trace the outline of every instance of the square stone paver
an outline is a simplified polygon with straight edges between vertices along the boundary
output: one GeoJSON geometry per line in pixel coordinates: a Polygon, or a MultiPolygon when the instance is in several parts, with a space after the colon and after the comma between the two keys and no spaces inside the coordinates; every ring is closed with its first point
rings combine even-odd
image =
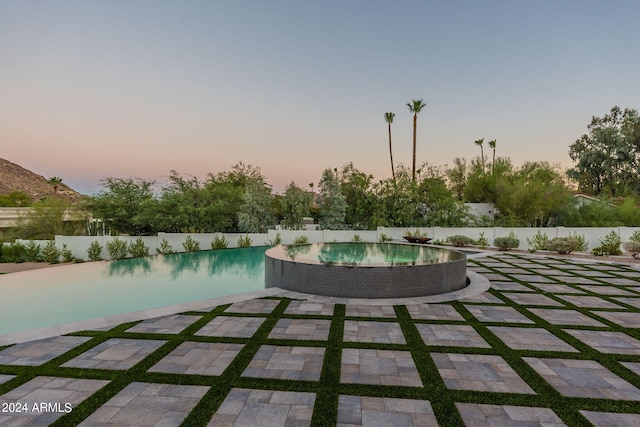
{"type": "Polygon", "coordinates": [[[589,308],[623,308],[622,306],[615,304],[611,302],[595,296],[569,295],[558,295],[558,298],[562,299],[568,302],[573,304],[578,307],[589,308]]]}
{"type": "Polygon", "coordinates": [[[580,285],[579,287],[585,290],[596,293],[600,295],[612,295],[617,296],[622,295],[624,296],[635,295],[634,293],[624,290],[618,288],[614,286],[610,286],[584,285],[580,285]]]}
{"type": "Polygon", "coordinates": [[[217,337],[232,337],[249,338],[253,336],[266,319],[261,317],[241,317],[217,316],[195,333],[195,335],[217,337]]]}
{"type": "Polygon", "coordinates": [[[326,303],[305,301],[295,300],[296,301],[291,301],[284,313],[287,314],[315,315],[321,315],[332,316],[334,312],[334,303],[326,303]]]}
{"type": "Polygon", "coordinates": [[[550,323],[556,325],[594,326],[597,327],[605,327],[606,325],[598,321],[575,310],[561,309],[530,308],[528,310],[550,323]]]}
{"type": "Polygon", "coordinates": [[[409,351],[378,350],[372,349],[360,349],[344,348],[342,354],[340,383],[346,383],[422,387],[423,385],[412,357],[409,351]]]}
{"type": "Polygon", "coordinates": [[[429,320],[463,321],[464,319],[455,309],[453,306],[446,304],[422,304],[418,305],[407,305],[406,307],[412,319],[429,320]]]}
{"type": "Polygon", "coordinates": [[[638,273],[635,274],[636,278],[635,280],[630,278],[611,278],[603,279],[603,282],[604,281],[611,284],[629,286],[640,286],[640,281],[638,281],[638,277],[639,277],[638,273]]]}
{"type": "Polygon", "coordinates": [[[596,427],[608,427],[612,426],[619,427],[635,427],[640,426],[640,414],[624,413],[611,413],[580,410],[579,412],[584,416],[596,427]]]}
{"type": "Polygon", "coordinates": [[[482,391],[509,393],[536,394],[500,356],[490,355],[485,355],[430,353],[445,384],[449,389],[482,391]]]}
{"type": "Polygon", "coordinates": [[[148,319],[128,329],[127,332],[147,333],[168,334],[177,334],[181,332],[186,328],[201,318],[200,316],[184,315],[172,315],[153,319],[148,319]]]}
{"type": "Polygon", "coordinates": [[[640,355],[640,341],[621,332],[582,330],[565,329],[565,331],[586,344],[602,353],[617,354],[623,354],[640,355]]]}
{"type": "Polygon", "coordinates": [[[16,377],[17,376],[13,375],[0,374],[0,384],[2,384],[16,377]]]}
{"type": "Polygon", "coordinates": [[[564,305],[544,295],[539,294],[523,293],[518,293],[504,292],[503,295],[520,305],[530,305],[553,306],[562,306],[564,305]]]}
{"type": "Polygon", "coordinates": [[[482,322],[494,322],[517,323],[531,324],[533,322],[525,316],[520,313],[512,307],[491,306],[473,305],[467,305],[465,306],[472,315],[482,322]]]}
{"type": "Polygon", "coordinates": [[[272,312],[277,306],[280,302],[279,300],[257,299],[239,302],[233,304],[224,311],[227,313],[233,313],[256,314],[268,314],[272,312]]]}
{"type": "Polygon", "coordinates": [[[480,294],[460,299],[460,302],[469,303],[479,303],[500,304],[505,304],[505,302],[488,292],[485,292],[480,294]]]}
{"type": "Polygon", "coordinates": [[[469,347],[490,348],[490,346],[476,331],[471,325],[452,325],[430,324],[415,324],[425,344],[429,346],[450,346],[469,347]]]}
{"type": "Polygon", "coordinates": [[[565,396],[622,400],[640,400],[640,390],[611,372],[595,361],[589,360],[551,359],[524,357],[523,360],[531,366],[540,375],[560,393],[565,396]]]}
{"type": "Polygon", "coordinates": [[[640,298],[629,298],[621,297],[619,298],[612,298],[615,300],[629,305],[640,309],[640,298]]]}
{"type": "Polygon", "coordinates": [[[276,339],[313,340],[327,341],[331,325],[331,320],[309,319],[288,319],[284,318],[279,320],[267,338],[276,339]]]}
{"type": "Polygon", "coordinates": [[[369,305],[347,304],[346,307],[346,311],[345,315],[353,317],[370,317],[391,318],[395,318],[396,314],[394,309],[392,305],[371,306],[369,305]]]}
{"type": "Polygon", "coordinates": [[[243,344],[213,343],[184,342],[175,349],[151,368],[150,367],[149,372],[159,372],[179,374],[217,376],[222,374],[244,346],[243,344]]]}
{"type": "Polygon", "coordinates": [[[380,343],[407,344],[399,324],[392,322],[360,321],[356,321],[346,320],[344,324],[344,333],[343,342],[365,342],[380,343]]]}
{"type": "Polygon", "coordinates": [[[466,427],[514,426],[549,427],[560,427],[565,425],[559,417],[550,409],[546,408],[503,405],[504,406],[497,405],[466,403],[456,403],[456,406],[463,420],[466,427]]]}
{"type": "Polygon", "coordinates": [[[0,365],[8,365],[37,366],[45,363],[90,340],[90,337],[60,336],[56,337],[16,344],[10,347],[0,351],[0,365]]]}
{"type": "Polygon", "coordinates": [[[283,426],[310,426],[316,396],[314,393],[261,390],[234,388],[229,393],[209,422],[207,427],[229,427],[266,426],[270,427],[283,426]]]}
{"type": "Polygon", "coordinates": [[[558,284],[531,284],[538,289],[543,292],[547,292],[555,294],[561,293],[574,294],[583,294],[585,293],[581,290],[568,285],[558,284]]]}
{"type": "Polygon", "coordinates": [[[0,396],[0,425],[7,426],[42,426],[49,425],[62,416],[71,411],[79,404],[101,388],[109,383],[105,380],[60,378],[42,376],[35,378],[0,396]],[[28,410],[22,413],[2,411],[3,404],[15,403],[26,404],[28,410]],[[55,411],[33,411],[34,407],[39,408],[41,404],[51,404],[55,411]]]}
{"type": "Polygon", "coordinates": [[[303,347],[262,345],[241,376],[249,377],[315,381],[319,380],[321,373],[325,349],[318,347],[303,347]]]}
{"type": "Polygon", "coordinates": [[[543,276],[531,274],[517,274],[512,276],[514,277],[514,278],[521,281],[529,283],[554,283],[554,280],[551,279],[543,276]]]}
{"type": "Polygon", "coordinates": [[[565,277],[561,277],[557,279],[561,282],[575,284],[596,284],[594,285],[601,284],[598,282],[584,277],[572,276],[567,276],[565,277]]]}
{"type": "Polygon", "coordinates": [[[210,387],[183,385],[157,384],[134,382],[127,386],[87,418],[80,426],[109,426],[118,425],[123,426],[127,425],[134,426],[177,426],[181,423],[204,395],[210,387]]]}
{"type": "Polygon", "coordinates": [[[491,288],[501,291],[517,291],[530,292],[534,292],[534,290],[517,282],[495,281],[490,283],[491,288]]]}
{"type": "Polygon", "coordinates": [[[620,362],[621,364],[632,371],[636,374],[640,376],[640,363],[628,362],[620,362]]]}
{"type": "Polygon", "coordinates": [[[640,313],[626,312],[615,312],[599,311],[593,313],[602,317],[623,327],[630,328],[640,328],[640,313]]]}
{"type": "Polygon", "coordinates": [[[429,401],[423,400],[404,399],[385,397],[372,397],[362,396],[340,395],[339,400],[337,426],[342,427],[379,426],[409,427],[414,426],[438,426],[437,421],[429,401]]]}
{"type": "Polygon", "coordinates": [[[67,367],[118,370],[125,370],[132,367],[159,348],[167,341],[160,340],[130,339],[112,338],[81,354],[60,366],[67,367]]]}
{"type": "Polygon", "coordinates": [[[551,351],[570,352],[579,352],[574,348],[545,329],[539,328],[526,328],[489,326],[488,328],[501,340],[510,348],[517,350],[551,351]]]}

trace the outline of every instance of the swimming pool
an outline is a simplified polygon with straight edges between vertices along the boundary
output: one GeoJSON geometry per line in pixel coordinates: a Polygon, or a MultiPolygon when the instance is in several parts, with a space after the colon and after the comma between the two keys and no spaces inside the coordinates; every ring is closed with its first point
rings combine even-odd
{"type": "Polygon", "coordinates": [[[264,253],[268,247],[253,247],[156,256],[115,261],[77,264],[10,274],[0,275],[0,335],[15,332],[144,310],[264,289],[264,253]]]}

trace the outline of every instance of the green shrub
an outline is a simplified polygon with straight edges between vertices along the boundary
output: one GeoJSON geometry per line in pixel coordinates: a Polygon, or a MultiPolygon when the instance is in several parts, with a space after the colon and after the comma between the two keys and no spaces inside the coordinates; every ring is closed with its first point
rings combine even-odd
{"type": "Polygon", "coordinates": [[[6,262],[3,259],[3,255],[4,243],[0,238],[0,262],[6,262]]]}
{"type": "Polygon", "coordinates": [[[474,243],[474,240],[466,236],[460,235],[456,235],[452,236],[449,236],[447,239],[451,244],[452,245],[456,247],[463,247],[471,245],[474,243]]]}
{"type": "Polygon", "coordinates": [[[520,241],[516,237],[514,233],[511,231],[508,237],[499,237],[494,240],[494,245],[501,251],[508,251],[519,246],[520,241]]]}
{"type": "Polygon", "coordinates": [[[60,256],[62,257],[62,261],[66,263],[74,262],[75,258],[72,251],[68,248],[66,244],[63,244],[62,248],[60,251],[60,256]]]}
{"type": "Polygon", "coordinates": [[[94,261],[99,261],[103,259],[102,256],[102,252],[103,248],[97,240],[96,240],[90,244],[87,250],[89,260],[94,261]]]}
{"type": "Polygon", "coordinates": [[[363,240],[359,234],[354,234],[353,239],[352,237],[351,242],[363,242],[363,240]]]}
{"type": "MultiPolygon", "coordinates": [[[[531,238],[526,239],[529,246],[529,252],[533,253],[539,250],[547,250],[547,246],[549,243],[549,238],[546,233],[541,233],[539,229],[536,234],[531,238]]],[[[550,251],[554,249],[549,249],[550,251]]]]}
{"type": "Polygon", "coordinates": [[[440,246],[445,246],[450,244],[450,242],[446,239],[434,239],[429,242],[433,245],[440,246]]]}
{"type": "Polygon", "coordinates": [[[427,232],[422,233],[420,230],[416,229],[414,231],[408,230],[405,232],[405,236],[410,237],[420,238],[424,238],[428,237],[427,232]]]}
{"type": "Polygon", "coordinates": [[[25,246],[25,261],[30,262],[38,262],[42,261],[41,254],[41,246],[32,240],[30,240],[25,246]]]}
{"type": "Polygon", "coordinates": [[[237,246],[239,248],[244,248],[251,247],[252,243],[252,239],[247,235],[246,234],[243,238],[242,236],[238,239],[237,246]]]}
{"type": "Polygon", "coordinates": [[[297,237],[296,237],[293,242],[294,245],[301,244],[307,244],[308,242],[308,238],[306,235],[302,235],[297,237]]]}
{"type": "Polygon", "coordinates": [[[282,244],[282,241],[281,234],[278,232],[273,240],[268,241],[267,244],[267,245],[272,246],[277,246],[282,244]]]}
{"type": "Polygon", "coordinates": [[[640,230],[636,231],[635,231],[629,239],[629,241],[634,242],[640,243],[640,230]]]}
{"type": "Polygon", "coordinates": [[[384,233],[381,233],[379,236],[379,242],[382,243],[393,240],[392,239],[392,238],[384,233]]]}
{"type": "Polygon", "coordinates": [[[130,242],[128,248],[129,254],[133,257],[143,257],[149,255],[149,247],[146,246],[142,238],[137,238],[134,242],[130,242]]]}
{"type": "Polygon", "coordinates": [[[485,236],[484,232],[480,232],[480,234],[479,238],[475,241],[475,245],[476,245],[483,249],[489,246],[489,242],[487,238],[485,236]]]}
{"type": "Polygon", "coordinates": [[[156,253],[165,255],[167,254],[171,254],[175,252],[172,247],[166,239],[167,238],[163,238],[160,244],[160,248],[156,248],[156,253]]]}
{"type": "Polygon", "coordinates": [[[54,241],[49,241],[42,250],[42,256],[45,262],[52,264],[56,264],[60,262],[60,250],[56,246],[54,241]]]}
{"type": "Polygon", "coordinates": [[[26,261],[26,246],[18,242],[12,242],[11,244],[4,246],[3,251],[3,261],[6,262],[21,263],[26,261]]]}
{"type": "Polygon", "coordinates": [[[617,255],[621,255],[620,247],[621,241],[620,236],[613,230],[600,240],[600,246],[593,249],[591,254],[598,256],[617,255]]]}
{"type": "Polygon", "coordinates": [[[211,243],[211,248],[215,250],[219,249],[223,249],[227,248],[229,243],[224,236],[216,236],[212,242],[211,243]]]}
{"type": "Polygon", "coordinates": [[[195,252],[200,250],[200,244],[199,242],[194,240],[190,235],[188,235],[185,240],[182,244],[183,247],[186,252],[195,252]]]}
{"type": "Polygon", "coordinates": [[[127,255],[127,244],[125,240],[121,240],[116,237],[115,239],[108,241],[106,245],[108,253],[110,258],[116,260],[125,258],[127,255]]]}
{"type": "Polygon", "coordinates": [[[549,241],[546,246],[546,250],[554,251],[560,254],[568,254],[572,252],[580,250],[580,242],[576,239],[569,237],[557,237],[559,238],[554,238],[549,241]]]}
{"type": "Polygon", "coordinates": [[[576,251],[584,252],[588,250],[588,243],[584,235],[580,235],[576,232],[574,232],[566,236],[577,241],[578,243],[578,247],[576,251]]]}
{"type": "Polygon", "coordinates": [[[629,242],[625,242],[623,246],[627,252],[631,253],[632,257],[636,259],[640,258],[640,231],[635,231],[629,239],[629,242]]]}

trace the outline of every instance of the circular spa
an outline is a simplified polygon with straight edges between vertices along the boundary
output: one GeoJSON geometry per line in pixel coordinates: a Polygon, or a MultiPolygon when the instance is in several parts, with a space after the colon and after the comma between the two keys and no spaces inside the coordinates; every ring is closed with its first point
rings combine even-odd
{"type": "Polygon", "coordinates": [[[466,257],[462,252],[428,246],[399,243],[316,243],[302,245],[280,246],[267,250],[265,254],[265,287],[277,287],[298,292],[327,296],[354,298],[404,298],[449,293],[463,288],[467,285],[466,268],[466,257]]]}

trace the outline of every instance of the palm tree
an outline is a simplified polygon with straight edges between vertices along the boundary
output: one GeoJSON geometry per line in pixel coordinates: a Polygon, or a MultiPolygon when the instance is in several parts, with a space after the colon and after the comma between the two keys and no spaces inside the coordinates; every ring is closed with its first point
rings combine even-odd
{"type": "Polygon", "coordinates": [[[393,181],[395,186],[396,181],[393,161],[392,148],[391,127],[395,114],[391,112],[388,112],[384,114],[385,120],[388,125],[389,147],[391,165],[393,181]]]}
{"type": "Polygon", "coordinates": [[[415,184],[416,177],[416,143],[417,121],[417,115],[427,104],[423,102],[423,99],[418,100],[412,100],[412,103],[405,104],[409,107],[410,112],[414,113],[413,124],[413,152],[412,175],[412,179],[415,184]]]}
{"type": "Polygon", "coordinates": [[[54,191],[54,195],[57,196],[59,187],[63,180],[59,177],[52,177],[47,180],[48,184],[52,186],[54,191]]]}
{"type": "Polygon", "coordinates": [[[492,148],[493,152],[492,161],[492,174],[494,170],[495,158],[495,153],[496,141],[495,139],[488,142],[489,147],[492,148]]]}
{"type": "Polygon", "coordinates": [[[481,157],[482,171],[484,174],[485,168],[484,157],[483,148],[484,138],[478,140],[476,140],[475,143],[477,145],[481,148],[481,157]]]}

